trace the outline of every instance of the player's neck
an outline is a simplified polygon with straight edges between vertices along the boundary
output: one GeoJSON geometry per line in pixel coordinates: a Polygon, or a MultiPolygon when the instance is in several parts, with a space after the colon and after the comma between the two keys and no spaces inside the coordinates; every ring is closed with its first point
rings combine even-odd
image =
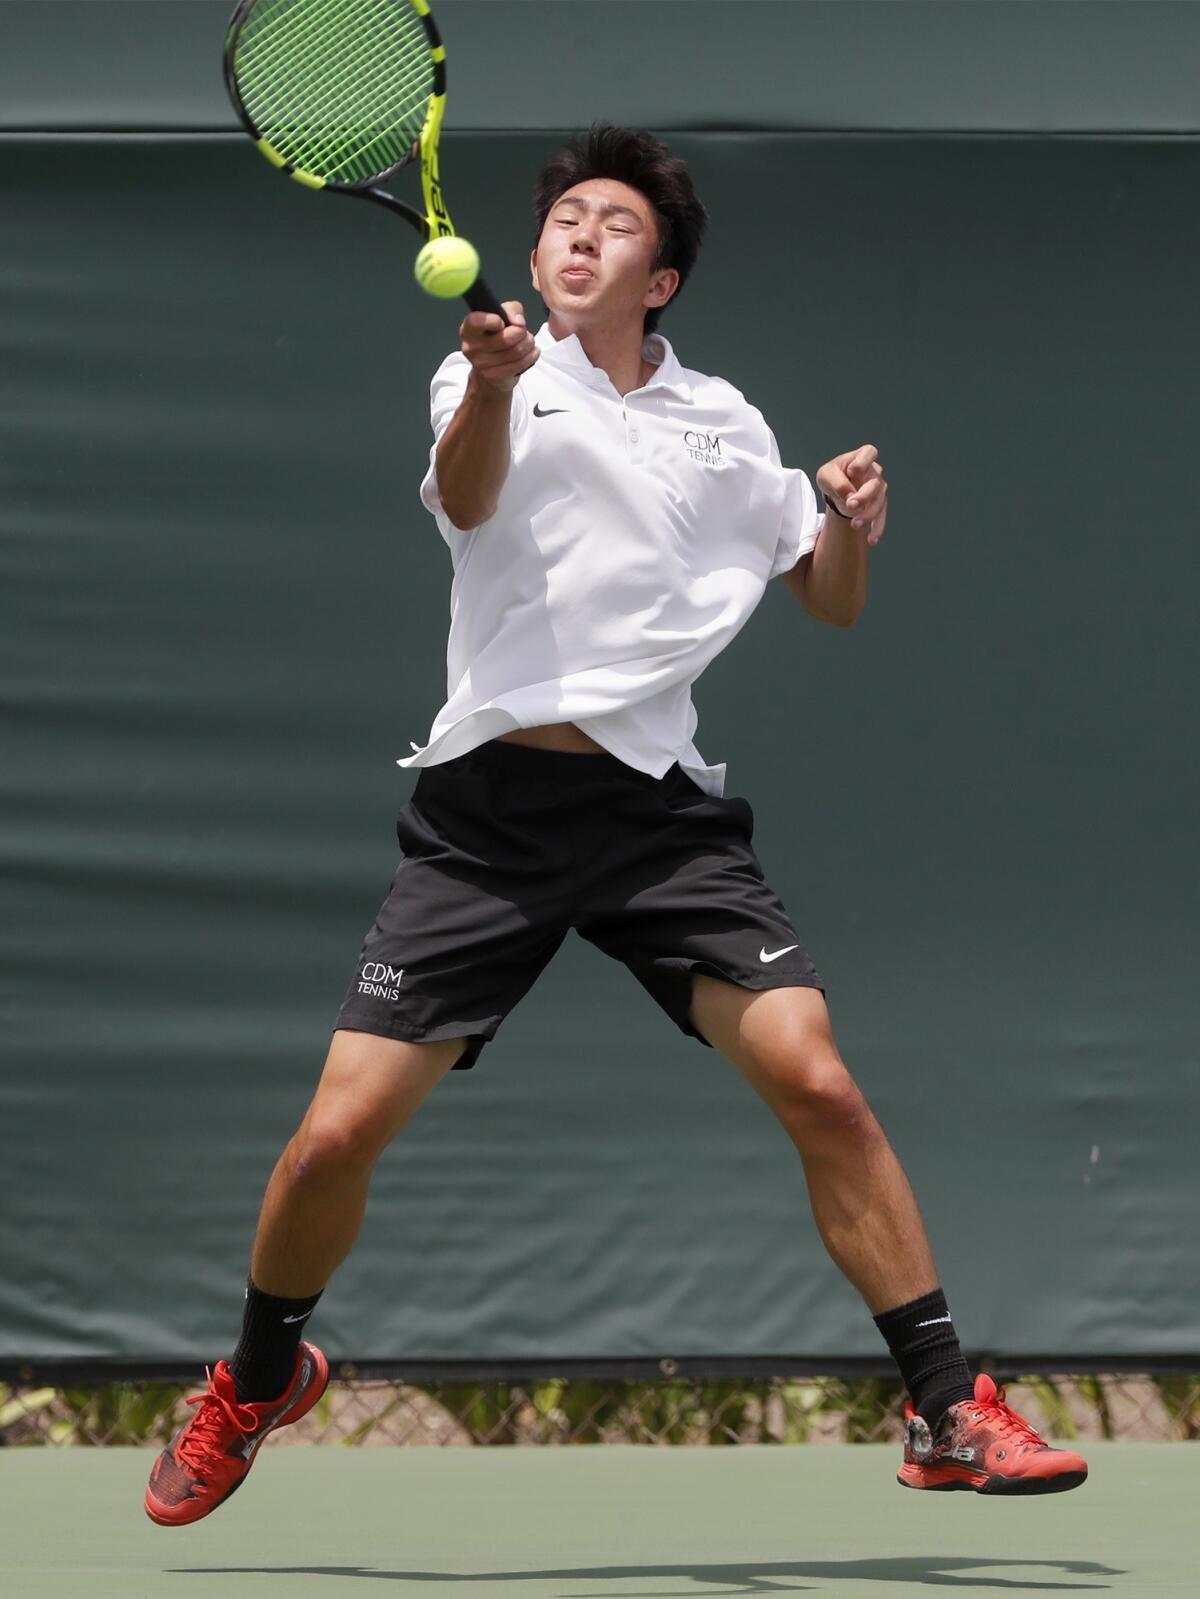
{"type": "Polygon", "coordinates": [[[642,357],[644,336],[641,322],[611,327],[582,327],[574,325],[551,312],[549,318],[550,331],[557,341],[575,335],[592,365],[606,373],[617,392],[623,396],[644,385],[656,367],[642,357]]]}

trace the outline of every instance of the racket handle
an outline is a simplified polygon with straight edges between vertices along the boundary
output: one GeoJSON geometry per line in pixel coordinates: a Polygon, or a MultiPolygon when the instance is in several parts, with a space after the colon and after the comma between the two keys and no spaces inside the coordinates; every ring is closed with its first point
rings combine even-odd
{"type": "Polygon", "coordinates": [[[482,277],[478,277],[463,296],[470,310],[499,315],[505,325],[509,325],[509,320],[500,303],[482,277]]]}

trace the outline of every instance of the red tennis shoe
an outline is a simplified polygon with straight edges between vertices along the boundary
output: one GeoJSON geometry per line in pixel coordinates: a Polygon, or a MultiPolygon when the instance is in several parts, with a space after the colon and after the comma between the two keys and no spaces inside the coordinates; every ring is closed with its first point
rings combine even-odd
{"type": "Polygon", "coordinates": [[[966,1490],[990,1494],[1023,1495],[1065,1491],[1081,1485],[1088,1475],[1087,1464],[1078,1453],[1048,1446],[1028,1422],[1004,1403],[1004,1389],[998,1390],[992,1378],[982,1373],[975,1378],[974,1400],[951,1405],[933,1432],[909,1402],[906,1406],[907,1429],[903,1461],[897,1481],[911,1489],[966,1490]]]}
{"type": "Polygon", "coordinates": [[[326,1358],[316,1346],[301,1342],[292,1379],[280,1398],[262,1403],[240,1403],[227,1363],[221,1360],[209,1375],[207,1392],[190,1397],[187,1402],[200,1408],[161,1453],[152,1470],[144,1502],[147,1515],[159,1525],[176,1526],[197,1521],[217,1508],[243,1483],[260,1445],[272,1430],[299,1420],[317,1403],[327,1386],[329,1374],[326,1358]]]}

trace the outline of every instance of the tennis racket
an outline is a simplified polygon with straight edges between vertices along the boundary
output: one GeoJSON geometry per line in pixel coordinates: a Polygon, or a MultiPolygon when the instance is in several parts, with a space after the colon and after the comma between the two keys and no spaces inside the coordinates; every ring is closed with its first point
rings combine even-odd
{"type": "MultiPolygon", "coordinates": [[[[226,85],[241,121],[267,160],[289,177],[310,188],[370,200],[404,217],[425,240],[454,234],[439,179],[438,143],[445,106],[446,74],[445,51],[426,0],[240,0],[228,25],[224,58],[226,85]],[[378,185],[419,157],[425,211],[423,215],[378,185]]],[[[479,276],[463,296],[471,309],[506,316],[491,291],[479,276]]]]}

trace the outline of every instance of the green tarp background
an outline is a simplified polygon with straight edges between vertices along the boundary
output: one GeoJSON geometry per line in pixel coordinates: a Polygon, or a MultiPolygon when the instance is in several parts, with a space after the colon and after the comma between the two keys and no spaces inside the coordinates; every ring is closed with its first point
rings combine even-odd
{"type": "MultiPolygon", "coordinates": [[[[1196,990],[1196,300],[1200,152],[1192,142],[788,138],[728,135],[676,137],[715,219],[697,274],[662,326],[685,362],[729,377],[766,411],[788,461],[807,468],[865,439],[881,446],[894,506],[863,622],[847,633],[812,624],[780,584],[698,688],[700,748],[756,806],[760,854],[824,972],[841,1046],[911,1169],[966,1343],[1002,1356],[1197,1355],[1196,990]]],[[[412,781],[392,765],[440,705],[449,563],[416,491],[428,452],[427,384],[459,320],[411,287],[409,231],[370,207],[340,206],[278,179],[242,141],[7,140],[0,270],[0,679],[2,685],[0,1361],[212,1359],[231,1343],[261,1189],[314,1084],[336,1006],[397,858],[391,822],[412,781]]],[[[876,1331],[817,1243],[792,1147],[766,1111],[717,1056],[678,1036],[626,973],[572,941],[471,1073],[452,1074],[379,1166],[362,1243],[322,1303],[320,1338],[334,1356],[359,1360],[883,1355],[876,1331]]],[[[524,291],[532,172],[553,136],[447,138],[446,189],[502,292],[524,291]]]]}
{"type": "MultiPolygon", "coordinates": [[[[794,0],[437,0],[435,12],[449,52],[450,126],[459,129],[559,129],[603,118],[666,129],[825,129],[1176,133],[1200,129],[1195,63],[1200,54],[1200,7],[1180,0],[794,0]]],[[[234,0],[0,0],[0,128],[28,130],[231,130],[237,126],[214,65],[234,0]]]]}

